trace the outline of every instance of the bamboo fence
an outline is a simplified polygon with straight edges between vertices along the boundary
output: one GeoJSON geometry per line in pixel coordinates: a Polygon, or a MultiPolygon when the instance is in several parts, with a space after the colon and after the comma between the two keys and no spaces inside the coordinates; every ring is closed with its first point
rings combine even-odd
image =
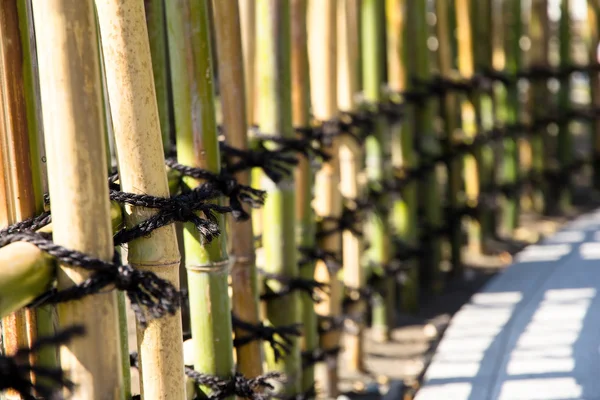
{"type": "Polygon", "coordinates": [[[524,215],[569,215],[586,208],[600,189],[600,128],[599,5],[588,0],[584,20],[574,18],[572,1],[557,0],[558,20],[549,13],[550,0],[434,0],[7,0],[0,4],[0,370],[0,398],[48,398],[57,391],[76,399],[132,399],[333,398],[341,393],[340,375],[367,376],[370,372],[365,346],[374,341],[389,341],[402,318],[417,313],[423,302],[441,293],[449,282],[464,279],[468,257],[495,257],[498,244],[515,241],[522,232],[524,215]],[[581,87],[589,87],[589,96],[580,96],[581,87]],[[124,312],[125,297],[132,312],[124,312]]]}

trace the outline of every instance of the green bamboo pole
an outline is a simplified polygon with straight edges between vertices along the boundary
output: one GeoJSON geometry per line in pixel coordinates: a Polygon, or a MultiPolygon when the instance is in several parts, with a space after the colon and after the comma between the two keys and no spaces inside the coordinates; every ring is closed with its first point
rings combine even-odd
{"type": "MultiPolygon", "coordinates": [[[[560,66],[563,67],[569,66],[571,62],[571,29],[570,0],[561,0],[561,16],[559,26],[559,48],[560,66]]],[[[573,140],[570,128],[570,121],[564,121],[559,124],[559,129],[557,139],[557,159],[560,170],[568,170],[573,160],[573,140]]],[[[558,95],[558,111],[559,113],[568,111],[571,105],[570,97],[571,91],[571,76],[563,76],[560,81],[560,89],[558,95]]],[[[557,195],[558,203],[558,210],[565,212],[570,210],[572,206],[571,195],[571,185],[569,181],[558,183],[558,191],[557,195]]]]}
{"type": "MultiPolygon", "coordinates": [[[[338,115],[337,94],[337,1],[323,0],[310,0],[308,10],[308,37],[312,112],[317,120],[326,121],[338,115]]],[[[314,206],[317,217],[328,217],[340,218],[342,211],[342,199],[339,187],[340,180],[339,151],[339,137],[332,139],[331,146],[326,149],[331,158],[323,163],[315,178],[315,199],[314,206]]],[[[317,261],[315,269],[315,280],[328,283],[330,290],[329,297],[315,307],[317,314],[338,317],[342,314],[343,284],[335,273],[331,273],[323,261],[317,261]]],[[[338,356],[332,356],[325,361],[316,365],[315,372],[318,385],[326,396],[333,397],[338,396],[338,356]]],[[[320,240],[320,247],[335,254],[341,253],[342,237],[341,233],[335,233],[320,240]]],[[[320,342],[321,348],[328,349],[338,347],[341,337],[339,330],[321,334],[320,342]]],[[[322,227],[327,230],[331,228],[327,222],[322,222],[322,227]]]]}
{"type": "MultiPolygon", "coordinates": [[[[244,73],[242,53],[242,42],[239,10],[237,0],[214,0],[213,5],[215,20],[215,29],[219,62],[220,90],[223,113],[223,125],[227,133],[226,138],[229,144],[236,148],[247,149],[248,147],[244,73]]],[[[259,310],[258,293],[252,225],[252,220],[237,223],[231,232],[233,245],[232,254],[234,261],[231,272],[232,300],[233,313],[244,321],[254,324],[259,323],[259,310]]],[[[238,371],[247,377],[255,377],[262,374],[262,361],[261,342],[254,341],[236,350],[238,371]]],[[[250,176],[248,171],[237,173],[236,177],[241,184],[249,184],[250,176]]],[[[242,330],[237,330],[236,335],[244,336],[249,334],[242,330]]]]}
{"type": "MultiPolygon", "coordinates": [[[[178,161],[184,164],[217,172],[221,169],[216,127],[212,73],[212,54],[209,37],[208,10],[206,3],[182,0],[167,3],[167,18],[171,72],[175,114],[178,161]]],[[[207,244],[192,224],[187,224],[184,233],[190,302],[191,326],[194,345],[194,366],[197,371],[223,377],[229,376],[233,368],[230,309],[227,280],[230,262],[226,251],[225,220],[219,215],[218,222],[223,234],[207,244]]],[[[184,180],[189,187],[196,187],[199,182],[189,178],[184,180]]],[[[201,388],[207,395],[208,389],[201,388]]]]}
{"type": "MultiPolygon", "coordinates": [[[[598,45],[600,41],[600,6],[596,0],[587,0],[587,35],[589,54],[589,63],[593,65],[598,65],[598,45]]],[[[592,124],[592,134],[591,134],[593,146],[592,152],[593,178],[593,186],[596,190],[600,190],[600,120],[596,119],[592,124]]],[[[591,105],[595,108],[600,108],[600,75],[597,71],[590,74],[591,105]]]]}
{"type": "Polygon", "coordinates": [[[246,115],[249,126],[255,124],[256,108],[255,94],[256,80],[256,71],[255,67],[256,49],[256,4],[255,0],[238,0],[240,12],[240,23],[242,34],[242,43],[244,59],[244,67],[246,90],[246,115]]]}
{"type": "MultiPolygon", "coordinates": [[[[286,137],[293,137],[291,101],[290,28],[290,0],[257,0],[256,5],[257,46],[256,63],[261,66],[257,73],[256,99],[258,103],[257,121],[262,130],[286,137]]],[[[264,267],[266,271],[290,277],[298,276],[298,272],[295,235],[295,204],[294,177],[290,176],[276,185],[264,176],[263,188],[267,190],[268,196],[264,207],[262,228],[264,253],[264,267]]],[[[299,298],[295,292],[280,298],[268,301],[266,305],[266,318],[274,326],[293,324],[301,321],[299,298]]],[[[288,377],[288,383],[280,391],[289,395],[299,393],[301,378],[299,344],[295,339],[290,352],[284,360],[275,361],[271,351],[267,351],[267,358],[270,370],[283,371],[288,377]]],[[[277,291],[279,287],[276,281],[268,281],[272,290],[277,291]]]]}
{"type": "MultiPolygon", "coordinates": [[[[438,42],[437,60],[441,76],[452,79],[454,72],[452,46],[454,40],[450,26],[449,16],[450,12],[450,4],[445,0],[436,0],[435,6],[437,21],[436,27],[438,42]]],[[[446,150],[450,151],[461,139],[460,134],[459,107],[458,96],[453,93],[448,93],[442,100],[440,104],[440,111],[444,120],[444,130],[446,134],[446,150]]],[[[461,191],[462,187],[461,172],[462,167],[460,158],[449,161],[447,172],[447,199],[452,213],[461,206],[461,191]]],[[[450,230],[450,258],[452,265],[451,273],[458,276],[463,271],[462,260],[462,218],[448,219],[450,230]]]]}
{"type": "MultiPolygon", "coordinates": [[[[385,4],[383,0],[364,0],[361,5],[361,10],[362,70],[363,98],[369,104],[378,104],[383,98],[385,50],[382,44],[385,33],[385,4]]],[[[368,229],[371,248],[367,251],[368,263],[373,266],[371,273],[382,276],[381,283],[384,287],[387,296],[377,296],[372,314],[372,333],[375,340],[384,341],[389,339],[390,330],[393,326],[395,303],[394,280],[386,279],[380,267],[388,265],[391,259],[388,214],[382,211],[381,206],[369,214],[368,229]]],[[[389,130],[384,118],[378,118],[375,123],[375,130],[365,143],[367,175],[368,185],[375,190],[381,189],[382,183],[388,174],[385,161],[389,130]]],[[[386,208],[389,200],[387,195],[382,195],[378,203],[386,208]]]]}
{"type": "Polygon", "coordinates": [[[166,31],[164,0],[144,0],[147,26],[149,37],[153,71],[157,101],[163,145],[165,153],[168,154],[171,146],[171,124],[169,86],[168,55],[166,31]]]}
{"type": "MultiPolygon", "coordinates": [[[[491,70],[493,66],[493,44],[494,40],[493,29],[493,0],[471,1],[470,19],[471,35],[478,40],[472,41],[472,56],[474,70],[491,70]]],[[[495,123],[494,114],[494,86],[490,91],[477,90],[473,93],[470,99],[475,107],[475,116],[476,126],[484,132],[492,131],[495,123]]],[[[477,164],[480,190],[491,186],[496,179],[496,171],[494,157],[494,149],[490,146],[479,146],[474,153],[477,164]]],[[[481,208],[477,214],[481,229],[481,236],[483,251],[487,251],[486,244],[486,239],[493,239],[496,235],[496,210],[481,208]]],[[[471,202],[471,206],[478,205],[478,202],[471,202]]]]}
{"type": "MultiPolygon", "coordinates": [[[[307,31],[307,22],[308,0],[291,0],[291,20],[292,42],[291,49],[292,109],[293,125],[300,127],[310,126],[311,122],[310,109],[311,105],[307,31]]],[[[312,206],[313,196],[314,175],[310,160],[300,156],[298,165],[295,171],[295,187],[297,200],[295,204],[296,226],[296,238],[298,245],[307,248],[313,248],[315,244],[316,221],[312,206]]],[[[319,347],[319,340],[317,326],[317,318],[312,297],[303,292],[300,296],[302,314],[303,334],[301,346],[303,352],[311,352],[319,347]]],[[[302,370],[302,391],[308,391],[315,383],[315,370],[313,365],[302,370]]],[[[314,279],[315,264],[312,260],[304,265],[300,265],[299,275],[306,279],[314,279]]]]}
{"type": "MultiPolygon", "coordinates": [[[[112,260],[113,248],[109,210],[104,133],[104,119],[101,113],[102,107],[101,86],[93,3],[89,1],[69,2],[58,0],[33,3],[38,49],[41,93],[51,201],[54,220],[53,238],[55,243],[107,260],[112,260]]],[[[72,399],[124,399],[124,392],[120,342],[118,328],[118,310],[115,292],[109,292],[86,297],[81,300],[62,304],[57,307],[60,327],[81,324],[88,328],[86,336],[61,347],[60,360],[68,378],[77,382],[72,399]]],[[[58,288],[63,289],[83,281],[90,275],[84,269],[61,265],[58,274],[58,288]]]]}
{"type": "MultiPolygon", "coordinates": [[[[40,163],[38,152],[38,116],[36,112],[36,94],[34,88],[34,60],[29,31],[32,25],[25,0],[14,1],[0,4],[0,66],[2,87],[1,107],[6,118],[1,118],[0,132],[3,151],[8,158],[4,167],[4,178],[9,192],[0,197],[6,200],[0,208],[6,208],[2,213],[6,224],[30,217],[41,212],[43,208],[43,193],[40,163]]],[[[38,336],[51,335],[54,330],[55,310],[53,306],[45,306],[37,309],[21,310],[2,320],[2,341],[4,349],[11,353],[24,344],[30,344],[38,336]]],[[[38,355],[31,357],[32,364],[51,368],[58,366],[58,355],[56,349],[44,349],[38,355]]]]}
{"type": "MultiPolygon", "coordinates": [[[[398,93],[407,89],[407,61],[405,56],[407,41],[406,33],[405,0],[386,0],[387,34],[388,88],[398,93]]],[[[393,232],[403,242],[414,247],[418,244],[417,221],[417,182],[411,182],[404,189],[402,195],[395,197],[392,210],[391,221],[393,232]]],[[[391,150],[392,166],[398,171],[414,167],[416,162],[416,155],[413,149],[414,141],[412,135],[413,130],[412,120],[409,118],[391,126],[391,150]]],[[[416,313],[419,305],[419,273],[417,260],[406,260],[406,266],[410,268],[407,279],[400,289],[400,305],[403,310],[416,313]]]]}
{"type": "MultiPolygon", "coordinates": [[[[106,78],[122,189],[127,192],[140,193],[164,197],[169,195],[164,165],[163,149],[152,69],[152,63],[143,2],[138,0],[98,0],[96,3],[106,69],[106,78]]],[[[141,385],[142,397],[152,399],[183,398],[185,394],[183,374],[182,332],[180,311],[172,315],[150,321],[145,328],[138,325],[137,331],[141,370],[141,385]]],[[[179,287],[178,271],[180,258],[173,224],[152,232],[151,237],[134,240],[128,246],[128,262],[135,267],[153,273],[179,287]]],[[[128,206],[125,213],[125,223],[129,228],[153,215],[154,211],[128,206]]]]}
{"type": "MultiPolygon", "coordinates": [[[[359,48],[356,44],[360,36],[359,25],[359,0],[338,0],[338,19],[337,23],[338,33],[338,70],[337,74],[338,106],[342,111],[351,112],[358,109],[357,95],[360,90],[360,83],[361,77],[359,73],[360,59],[359,48]]],[[[359,198],[363,188],[359,177],[364,171],[364,155],[362,149],[352,138],[342,137],[339,146],[340,172],[340,191],[345,198],[355,200],[359,198]]],[[[365,286],[365,272],[363,264],[363,249],[364,245],[360,236],[350,231],[343,231],[342,236],[343,268],[344,285],[348,288],[357,292],[365,286]]],[[[347,356],[345,363],[349,370],[362,372],[366,371],[364,360],[364,323],[360,322],[354,326],[354,332],[346,335],[344,343],[345,352],[347,356]]],[[[366,302],[361,302],[349,309],[347,313],[363,316],[366,310],[366,302]]]]}
{"type": "MultiPolygon", "coordinates": [[[[521,0],[511,0],[503,3],[502,14],[504,18],[504,40],[505,72],[513,76],[522,66],[522,59],[519,41],[522,35],[521,0]]],[[[500,183],[513,186],[519,182],[519,155],[518,140],[506,137],[503,141],[503,150],[500,183]]],[[[508,196],[503,196],[502,207],[502,233],[510,237],[518,226],[520,209],[520,187],[516,187],[517,192],[508,196]]],[[[512,83],[500,92],[504,110],[504,123],[509,125],[519,122],[520,103],[518,87],[516,83],[512,83]]]]}
{"type": "MultiPolygon", "coordinates": [[[[549,67],[549,35],[548,0],[534,0],[532,4],[530,25],[531,50],[529,61],[532,66],[549,67]]],[[[542,127],[540,133],[535,135],[532,139],[532,172],[538,176],[542,176],[546,165],[546,160],[549,150],[549,145],[550,137],[548,136],[547,127],[542,127]]],[[[546,80],[537,80],[532,82],[531,93],[531,114],[533,119],[540,118],[547,114],[549,93],[546,80]]],[[[547,212],[552,202],[550,190],[551,183],[543,181],[534,191],[533,199],[534,207],[538,212],[547,212]]]]}
{"type": "MultiPolygon", "coordinates": [[[[427,41],[428,33],[426,20],[427,6],[426,1],[421,0],[406,3],[407,22],[406,29],[406,42],[408,76],[416,78],[421,81],[427,81],[431,80],[430,56],[427,47],[427,41]]],[[[438,150],[439,144],[435,138],[432,124],[433,116],[432,101],[425,101],[422,105],[410,107],[410,111],[412,115],[417,141],[416,146],[419,154],[435,154],[438,150]]],[[[425,243],[420,243],[424,254],[420,268],[420,274],[422,289],[436,292],[442,289],[442,280],[439,267],[441,258],[441,242],[439,238],[433,238],[425,243]]],[[[435,169],[419,182],[418,193],[420,206],[424,208],[424,222],[432,228],[436,228],[442,219],[442,210],[440,205],[436,175],[435,169]]],[[[417,89],[412,83],[406,87],[409,91],[417,89]]]]}

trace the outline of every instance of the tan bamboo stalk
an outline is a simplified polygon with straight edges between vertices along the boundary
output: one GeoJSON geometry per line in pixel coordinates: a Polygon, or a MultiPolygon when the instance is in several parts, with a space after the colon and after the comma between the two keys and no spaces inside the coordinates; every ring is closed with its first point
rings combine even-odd
{"type": "MultiPolygon", "coordinates": [[[[22,0],[0,3],[0,111],[3,115],[0,119],[0,157],[0,168],[5,192],[0,197],[0,226],[22,220],[42,211],[43,203],[39,164],[37,153],[37,121],[33,85],[32,58],[30,54],[30,38],[26,33],[29,27],[25,2],[22,0]]],[[[12,354],[21,346],[30,345],[40,331],[41,335],[52,333],[53,327],[53,307],[47,306],[38,310],[30,309],[20,310],[2,319],[2,342],[5,351],[12,354]]],[[[58,366],[56,350],[45,350],[36,357],[31,356],[31,363],[48,367],[58,366]]]]}
{"type": "MultiPolygon", "coordinates": [[[[257,121],[262,130],[284,137],[293,137],[291,104],[290,25],[290,0],[257,0],[257,61],[257,88],[256,98],[259,103],[258,108],[257,121]]],[[[265,260],[264,267],[267,272],[292,277],[298,276],[297,254],[295,236],[295,208],[294,177],[291,176],[276,184],[264,177],[263,185],[268,195],[264,206],[262,234],[265,260]]],[[[282,371],[288,378],[286,385],[281,391],[287,395],[297,394],[300,388],[301,378],[299,343],[294,339],[292,349],[283,360],[275,361],[271,351],[266,351],[270,370],[282,371]]],[[[272,325],[277,326],[299,323],[301,319],[297,293],[293,292],[277,299],[266,301],[266,318],[272,325]]],[[[279,287],[278,282],[268,281],[272,290],[277,291],[279,287]]]]}
{"type": "MultiPolygon", "coordinates": [[[[53,239],[55,243],[107,260],[112,260],[113,249],[107,181],[104,129],[97,38],[92,1],[77,1],[50,0],[33,4],[38,48],[40,80],[50,193],[54,223],[53,239]]],[[[87,328],[86,336],[60,348],[61,365],[67,372],[67,377],[78,384],[74,391],[73,399],[123,399],[124,394],[118,325],[118,311],[115,291],[86,297],[79,301],[65,303],[58,306],[59,324],[64,327],[80,323],[87,328]]],[[[58,274],[58,286],[60,290],[82,281],[90,274],[82,269],[61,265],[58,274]]]]}
{"type": "Polygon", "coordinates": [[[256,71],[255,67],[256,51],[256,0],[238,0],[240,15],[240,21],[244,60],[245,86],[246,84],[246,117],[249,125],[255,124],[256,108],[255,94],[256,80],[256,71]]]}
{"type": "MultiPolygon", "coordinates": [[[[457,25],[458,59],[458,66],[460,74],[463,78],[468,79],[472,77],[474,73],[474,68],[471,20],[469,17],[469,12],[470,0],[456,0],[455,6],[457,25]]],[[[480,174],[477,167],[477,161],[475,157],[467,154],[464,158],[464,174],[466,198],[467,204],[474,205],[478,203],[480,192],[480,174]]],[[[472,140],[477,132],[476,112],[472,102],[462,100],[461,107],[462,128],[467,140],[472,140]]],[[[468,247],[470,251],[475,254],[481,254],[483,250],[483,245],[481,237],[482,231],[480,222],[473,218],[470,218],[468,228],[468,247]]]]}
{"type": "MultiPolygon", "coordinates": [[[[292,90],[292,111],[293,125],[297,127],[308,127],[311,123],[310,110],[311,106],[307,30],[307,22],[308,0],[291,0],[291,29],[292,33],[291,56],[292,90]]],[[[299,246],[310,248],[314,247],[316,226],[315,215],[312,207],[313,195],[314,175],[311,165],[311,161],[305,157],[300,157],[295,173],[295,188],[297,197],[295,214],[297,226],[296,240],[299,246]]],[[[302,325],[303,334],[301,346],[302,352],[311,352],[319,347],[319,341],[317,323],[317,317],[312,298],[307,293],[301,293],[302,325]]],[[[315,370],[313,365],[303,368],[302,375],[302,392],[310,390],[315,383],[315,370]]],[[[310,260],[308,264],[300,265],[299,275],[306,279],[314,279],[315,263],[310,260]]]]}
{"type": "MultiPolygon", "coordinates": [[[[239,9],[237,0],[213,0],[219,72],[220,91],[224,129],[227,133],[226,140],[231,146],[241,149],[248,149],[245,84],[239,9]]],[[[231,272],[232,302],[233,313],[242,320],[254,324],[259,323],[259,312],[258,293],[252,225],[252,219],[237,223],[231,231],[233,247],[232,254],[234,260],[231,272]]],[[[247,377],[254,377],[262,374],[262,355],[260,341],[255,341],[236,349],[238,371],[247,377]]],[[[247,170],[235,175],[239,182],[248,186],[251,177],[247,170]]],[[[236,330],[235,334],[241,337],[249,334],[242,330],[236,330]]]]}
{"type": "MultiPolygon", "coordinates": [[[[358,108],[356,97],[360,90],[360,76],[359,72],[360,58],[359,49],[357,45],[359,38],[359,4],[358,0],[338,0],[337,42],[338,53],[337,71],[338,106],[340,110],[349,112],[354,111],[358,108]]],[[[339,146],[340,178],[340,192],[346,198],[355,200],[359,198],[362,187],[359,177],[364,168],[364,155],[362,150],[355,141],[347,137],[342,137],[339,146]]],[[[359,236],[350,231],[343,231],[342,236],[343,266],[344,285],[350,289],[357,291],[365,286],[365,272],[362,264],[363,244],[359,236]]],[[[355,371],[365,371],[364,358],[364,324],[360,323],[356,327],[355,333],[347,335],[344,342],[345,353],[349,369],[355,371]]],[[[364,315],[366,304],[362,303],[348,311],[353,314],[364,315]]]]}
{"type": "MultiPolygon", "coordinates": [[[[570,10],[571,0],[561,0],[561,15],[559,25],[559,48],[560,64],[561,68],[568,67],[571,63],[572,22],[570,10]]],[[[573,140],[570,121],[559,122],[556,146],[556,154],[559,168],[566,170],[568,169],[573,160],[573,140]]],[[[556,195],[560,212],[572,211],[572,186],[570,181],[554,183],[559,186],[556,195]]],[[[571,104],[571,75],[566,75],[560,79],[560,86],[557,103],[558,109],[564,112],[570,108],[571,104]]]]}
{"type": "MultiPolygon", "coordinates": [[[[106,67],[106,75],[120,175],[121,186],[124,191],[164,197],[169,196],[164,160],[147,30],[143,2],[139,0],[97,0],[96,4],[106,67]]],[[[137,327],[138,343],[141,371],[141,388],[143,399],[182,399],[185,394],[183,374],[182,329],[180,311],[174,315],[151,321],[146,328],[137,327]]],[[[176,240],[174,224],[155,230],[149,238],[141,238],[128,244],[128,262],[135,267],[153,273],[179,287],[179,265],[180,257],[176,240]]],[[[126,207],[126,226],[133,226],[151,216],[156,211],[133,207],[126,207]]]]}
{"type": "MultiPolygon", "coordinates": [[[[391,91],[399,93],[407,89],[406,81],[407,69],[405,55],[406,30],[405,23],[405,0],[386,0],[387,32],[387,38],[388,86],[391,91]]],[[[417,182],[411,182],[404,189],[402,195],[394,200],[392,211],[391,221],[395,235],[404,242],[410,245],[417,245],[417,182]]],[[[416,155],[414,151],[413,137],[414,125],[410,118],[400,123],[394,124],[391,128],[391,150],[392,166],[397,170],[414,168],[416,164],[416,155]]],[[[407,276],[407,281],[402,285],[400,306],[406,311],[415,312],[418,307],[419,283],[419,273],[416,260],[407,260],[405,265],[411,269],[407,276]]]]}
{"type": "MultiPolygon", "coordinates": [[[[330,120],[337,115],[337,48],[336,43],[337,1],[325,0],[310,0],[308,8],[308,41],[312,111],[315,118],[322,121],[330,120]]],[[[323,164],[315,177],[315,212],[318,217],[328,217],[340,218],[342,210],[342,198],[339,189],[340,176],[339,167],[339,138],[333,138],[331,147],[326,150],[332,158],[323,164]]],[[[331,274],[324,261],[317,261],[315,268],[315,280],[322,282],[327,282],[330,288],[330,296],[314,308],[318,314],[337,317],[341,314],[343,287],[336,274],[331,274]]],[[[319,387],[327,397],[335,397],[338,393],[338,357],[332,357],[315,366],[315,375],[319,387]]],[[[337,254],[341,252],[341,234],[335,233],[324,238],[320,244],[323,249],[337,254]]],[[[340,340],[339,330],[320,335],[320,347],[327,349],[336,347],[340,340]]],[[[323,222],[322,225],[325,230],[331,229],[327,222],[323,222]]]]}
{"type": "MultiPolygon", "coordinates": [[[[599,27],[600,23],[600,4],[595,0],[587,0],[587,34],[589,54],[589,63],[593,65],[598,65],[598,45],[600,41],[600,31],[599,27]]],[[[600,119],[597,119],[592,122],[592,139],[593,147],[592,154],[593,176],[593,187],[598,190],[600,187],[600,119]]],[[[596,108],[600,108],[600,73],[594,72],[590,74],[591,98],[592,107],[596,108]]]]}
{"type": "MultiPolygon", "coordinates": [[[[454,40],[450,27],[449,12],[450,5],[447,0],[436,0],[435,6],[437,21],[436,27],[438,43],[438,65],[441,76],[451,79],[454,75],[452,45],[454,40]]],[[[460,126],[458,106],[458,96],[454,93],[448,93],[442,101],[441,110],[444,121],[444,130],[447,137],[447,150],[451,150],[461,139],[459,130],[460,126]]],[[[460,194],[462,185],[461,172],[461,159],[452,159],[448,166],[448,181],[446,193],[449,205],[453,212],[461,206],[460,194]]],[[[459,275],[463,270],[461,252],[462,254],[462,219],[453,219],[450,226],[450,236],[452,271],[452,275],[459,275]]]]}

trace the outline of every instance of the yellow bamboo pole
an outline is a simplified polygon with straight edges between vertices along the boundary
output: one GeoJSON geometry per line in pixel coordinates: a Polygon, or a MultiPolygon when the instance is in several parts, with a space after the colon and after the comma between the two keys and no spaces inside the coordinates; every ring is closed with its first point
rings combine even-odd
{"type": "MultiPolygon", "coordinates": [[[[152,64],[143,4],[142,0],[97,0],[96,4],[102,40],[102,47],[106,69],[106,75],[120,174],[121,187],[124,191],[155,196],[168,197],[169,191],[166,174],[152,68],[152,64]]],[[[185,395],[183,360],[181,314],[177,314],[150,321],[145,329],[138,325],[137,332],[141,371],[141,388],[143,399],[182,399],[185,395]]],[[[128,244],[128,262],[138,269],[151,272],[179,287],[179,268],[180,258],[173,224],[154,231],[150,237],[137,239],[128,244]]],[[[152,210],[127,206],[125,214],[126,225],[130,227],[142,222],[156,212],[152,210]]]]}
{"type": "Polygon", "coordinates": [[[256,50],[256,42],[255,38],[256,30],[256,0],[238,0],[240,12],[240,24],[242,35],[242,41],[244,60],[244,67],[246,92],[246,117],[249,125],[255,124],[256,108],[255,94],[256,78],[255,60],[256,50]]]}
{"type": "MultiPolygon", "coordinates": [[[[33,3],[39,59],[40,82],[51,203],[54,220],[53,242],[108,261],[112,259],[113,249],[107,181],[104,129],[96,26],[92,1],[49,0],[33,3]]],[[[72,399],[124,399],[124,394],[116,294],[112,291],[87,297],[81,300],[58,305],[59,324],[64,327],[80,323],[87,328],[86,336],[61,347],[60,355],[61,363],[69,378],[77,383],[72,399]]],[[[81,282],[90,274],[82,269],[61,265],[58,275],[58,288],[63,289],[81,282]]]]}
{"type": "MultiPolygon", "coordinates": [[[[357,45],[359,38],[358,15],[359,5],[358,0],[338,0],[337,39],[337,78],[338,106],[340,110],[348,112],[354,111],[359,107],[355,97],[360,90],[360,75],[359,71],[360,59],[359,49],[357,45]]],[[[353,139],[343,136],[339,144],[340,192],[345,198],[356,200],[360,197],[361,189],[359,178],[364,168],[363,161],[364,155],[361,149],[353,139]]],[[[344,285],[350,289],[357,291],[365,285],[365,272],[362,264],[363,244],[361,238],[351,231],[343,231],[342,236],[342,252],[344,285]]],[[[355,371],[366,371],[363,354],[364,324],[358,324],[354,334],[348,335],[345,339],[345,353],[349,369],[355,371]]],[[[349,312],[363,315],[367,304],[361,303],[349,312]]]]}
{"type": "MultiPolygon", "coordinates": [[[[242,39],[240,27],[240,18],[237,0],[213,0],[221,98],[222,105],[223,125],[227,134],[226,138],[228,143],[235,148],[248,149],[245,87],[242,51],[242,39]]],[[[250,220],[237,222],[231,231],[233,264],[231,272],[232,302],[233,313],[243,321],[255,324],[259,322],[259,310],[252,221],[250,220]]],[[[262,355],[260,341],[253,341],[236,349],[238,371],[247,377],[255,377],[262,374],[262,355]]],[[[241,184],[248,185],[250,180],[249,171],[238,172],[235,176],[241,184]]],[[[235,334],[243,337],[249,334],[243,330],[238,329],[235,334]]]]}
{"type": "MultiPolygon", "coordinates": [[[[324,121],[335,117],[338,111],[337,102],[337,27],[337,1],[327,0],[310,0],[308,10],[308,42],[312,109],[315,119],[324,121]]],[[[340,218],[342,210],[342,200],[339,188],[340,175],[339,168],[339,139],[334,137],[331,147],[326,150],[332,158],[323,164],[315,177],[316,196],[314,202],[315,212],[318,217],[329,217],[340,218]]],[[[318,314],[336,317],[342,314],[341,306],[343,287],[336,274],[332,274],[323,261],[317,261],[315,268],[315,279],[320,282],[327,282],[330,287],[330,294],[328,298],[314,307],[318,314]]],[[[315,365],[315,375],[318,385],[328,397],[335,397],[338,393],[338,357],[331,357],[325,362],[315,365]]],[[[319,245],[325,250],[335,253],[341,252],[341,234],[336,233],[325,237],[319,245]]],[[[338,331],[324,333],[320,339],[321,348],[330,349],[339,345],[340,335],[338,331]]],[[[321,224],[325,230],[329,230],[328,222],[321,224]]]]}

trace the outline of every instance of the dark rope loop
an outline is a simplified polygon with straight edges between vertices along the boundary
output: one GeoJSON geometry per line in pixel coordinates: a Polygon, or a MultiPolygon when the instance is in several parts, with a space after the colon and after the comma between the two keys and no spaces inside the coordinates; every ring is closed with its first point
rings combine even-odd
{"type": "Polygon", "coordinates": [[[277,274],[267,272],[261,269],[258,269],[259,273],[264,276],[266,280],[274,280],[279,282],[282,286],[279,291],[272,291],[267,287],[266,292],[260,296],[261,300],[271,300],[285,296],[295,291],[300,291],[308,294],[315,303],[321,303],[323,295],[328,295],[328,290],[329,286],[325,283],[314,280],[297,277],[289,277],[277,274]]]}

